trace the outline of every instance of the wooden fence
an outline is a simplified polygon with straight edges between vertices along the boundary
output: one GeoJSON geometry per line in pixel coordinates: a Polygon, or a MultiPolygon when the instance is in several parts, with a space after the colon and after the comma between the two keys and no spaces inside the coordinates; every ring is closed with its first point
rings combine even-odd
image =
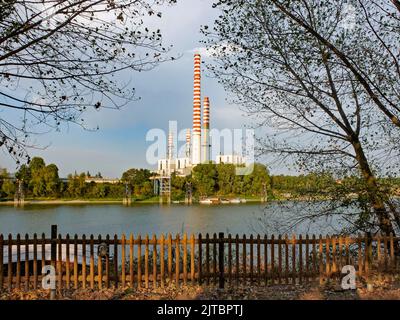
{"type": "Polygon", "coordinates": [[[0,291],[15,288],[30,290],[41,287],[42,266],[51,265],[55,267],[57,289],[126,287],[137,288],[151,288],[185,284],[217,285],[222,288],[226,285],[250,284],[254,285],[299,284],[340,278],[343,265],[354,265],[358,277],[366,277],[375,272],[393,275],[399,271],[399,260],[395,252],[400,239],[392,236],[360,236],[356,237],[340,236],[279,236],[234,236],[221,234],[190,236],[184,235],[153,237],[129,236],[99,237],[57,236],[57,226],[52,226],[52,237],[32,235],[25,238],[0,235],[0,291]]]}

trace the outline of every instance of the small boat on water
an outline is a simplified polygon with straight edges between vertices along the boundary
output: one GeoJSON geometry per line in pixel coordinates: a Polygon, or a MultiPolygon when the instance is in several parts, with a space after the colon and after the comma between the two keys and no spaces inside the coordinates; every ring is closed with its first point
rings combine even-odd
{"type": "Polygon", "coordinates": [[[242,202],[241,201],[239,198],[234,198],[236,199],[232,199],[231,198],[230,203],[234,204],[238,204],[242,202]]]}
{"type": "Polygon", "coordinates": [[[221,199],[221,203],[224,204],[229,204],[230,202],[230,200],[228,199],[223,199],[225,198],[221,199]]]}
{"type": "Polygon", "coordinates": [[[217,197],[211,197],[207,198],[201,199],[199,201],[200,204],[220,204],[221,202],[221,200],[217,197]]]}
{"type": "Polygon", "coordinates": [[[235,199],[231,199],[229,202],[233,204],[247,203],[246,202],[246,200],[241,198],[233,198],[235,199]]]}

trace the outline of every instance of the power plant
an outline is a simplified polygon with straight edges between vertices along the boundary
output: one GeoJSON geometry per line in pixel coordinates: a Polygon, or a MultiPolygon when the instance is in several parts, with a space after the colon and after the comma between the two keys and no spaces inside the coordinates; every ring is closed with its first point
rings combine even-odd
{"type": "MultiPolygon", "coordinates": [[[[174,137],[171,131],[168,135],[168,144],[166,158],[158,160],[158,166],[155,172],[154,183],[155,193],[160,195],[160,201],[163,201],[163,196],[167,197],[167,201],[170,201],[171,179],[171,174],[174,173],[179,176],[186,176],[191,174],[192,168],[201,163],[208,163],[212,161],[211,156],[210,118],[210,98],[206,95],[203,100],[203,118],[202,115],[201,78],[201,55],[195,52],[194,57],[193,97],[193,119],[192,130],[187,129],[186,134],[186,139],[185,154],[183,158],[174,155],[174,150],[178,148],[174,144],[174,137]]],[[[242,156],[233,154],[229,155],[224,155],[220,154],[215,158],[215,163],[229,163],[237,165],[241,165],[245,164],[245,160],[242,156]]]]}

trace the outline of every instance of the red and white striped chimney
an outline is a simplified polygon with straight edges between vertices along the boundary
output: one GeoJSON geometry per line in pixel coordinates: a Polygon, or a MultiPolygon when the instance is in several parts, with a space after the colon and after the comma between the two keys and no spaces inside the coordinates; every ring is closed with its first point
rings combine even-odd
{"type": "Polygon", "coordinates": [[[210,104],[209,97],[204,97],[204,101],[203,106],[204,106],[203,115],[203,156],[202,158],[204,163],[209,162],[210,160],[210,148],[209,133],[210,113],[210,104]]]}
{"type": "Polygon", "coordinates": [[[192,155],[192,164],[195,165],[201,163],[201,56],[197,52],[194,56],[194,80],[193,103],[193,130],[192,155]]]}

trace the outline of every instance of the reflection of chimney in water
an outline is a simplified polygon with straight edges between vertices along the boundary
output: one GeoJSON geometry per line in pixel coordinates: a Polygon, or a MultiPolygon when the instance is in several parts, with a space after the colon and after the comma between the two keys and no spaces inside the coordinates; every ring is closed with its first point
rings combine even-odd
{"type": "Polygon", "coordinates": [[[210,145],[209,136],[210,110],[210,106],[209,97],[204,97],[204,102],[203,107],[204,105],[203,120],[203,156],[202,158],[204,163],[210,161],[210,145]]]}
{"type": "Polygon", "coordinates": [[[193,137],[191,153],[192,153],[192,164],[195,165],[199,164],[201,161],[201,57],[198,53],[194,55],[194,80],[193,103],[193,137]]]}

